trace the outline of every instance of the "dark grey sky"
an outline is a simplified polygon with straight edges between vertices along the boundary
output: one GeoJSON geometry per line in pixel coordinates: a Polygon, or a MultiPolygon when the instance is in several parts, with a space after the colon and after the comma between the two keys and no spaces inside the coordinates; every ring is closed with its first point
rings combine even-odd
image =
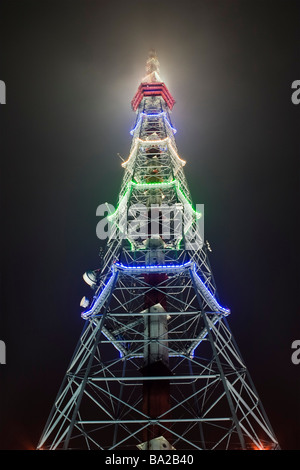
{"type": "Polygon", "coordinates": [[[278,438],[283,448],[300,448],[299,423],[299,367],[291,363],[291,342],[300,338],[299,311],[299,229],[299,108],[291,103],[291,83],[299,77],[299,1],[238,0],[206,1],[92,1],[88,0],[28,1],[2,1],[0,9],[0,79],[6,82],[8,103],[0,108],[1,130],[1,304],[0,337],[7,344],[7,366],[1,366],[0,449],[24,448],[36,445],[81,330],[79,300],[87,292],[81,276],[86,269],[97,268],[100,241],[96,238],[96,207],[106,201],[115,205],[123,173],[117,153],[127,157],[131,143],[129,132],[136,118],[129,105],[143,75],[148,49],[156,48],[161,66],[161,74],[176,101],[172,116],[179,153],[187,162],[185,170],[194,202],[205,204],[205,234],[213,249],[211,261],[222,303],[231,307],[230,324],[278,438]]]}

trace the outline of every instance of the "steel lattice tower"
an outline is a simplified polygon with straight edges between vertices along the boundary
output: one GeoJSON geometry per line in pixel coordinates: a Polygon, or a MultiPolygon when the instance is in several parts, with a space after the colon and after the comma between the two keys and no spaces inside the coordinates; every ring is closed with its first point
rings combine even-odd
{"type": "Polygon", "coordinates": [[[132,102],[132,108],[137,113],[129,158],[122,165],[125,170],[117,207],[108,217],[110,229],[105,251],[98,269],[85,273],[84,278],[94,291],[91,304],[83,303],[84,328],[38,445],[39,449],[172,449],[184,450],[221,449],[279,449],[278,443],[230,330],[227,320],[230,310],[221,306],[217,298],[216,288],[208,259],[208,244],[204,243],[199,223],[202,214],[193,207],[183,169],[185,162],[178,156],[170,115],[174,100],[159,75],[159,65],[155,52],[150,51],[146,68],[147,72],[132,102]]]}

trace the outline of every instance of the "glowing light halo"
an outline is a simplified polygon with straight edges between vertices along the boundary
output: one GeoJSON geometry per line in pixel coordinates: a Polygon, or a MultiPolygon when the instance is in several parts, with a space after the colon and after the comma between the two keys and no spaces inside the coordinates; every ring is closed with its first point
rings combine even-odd
{"type": "Polygon", "coordinates": [[[160,145],[159,144],[165,143],[171,138],[167,137],[163,139],[151,140],[151,139],[149,140],[137,138],[137,139],[140,143],[160,145]]]}
{"type": "Polygon", "coordinates": [[[186,161],[180,158],[178,154],[174,148],[170,140],[169,145],[171,150],[175,156],[182,164],[183,167],[186,163],[186,161]]]}
{"type": "Polygon", "coordinates": [[[127,160],[120,165],[124,168],[126,167],[126,166],[130,161],[138,146],[138,144],[137,139],[135,139],[132,151],[131,151],[129,156],[127,160]]]}

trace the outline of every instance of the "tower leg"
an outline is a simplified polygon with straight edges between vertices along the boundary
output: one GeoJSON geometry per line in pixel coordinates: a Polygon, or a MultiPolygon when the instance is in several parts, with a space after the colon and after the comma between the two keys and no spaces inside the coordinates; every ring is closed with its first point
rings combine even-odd
{"type": "MultiPolygon", "coordinates": [[[[212,349],[213,353],[220,375],[230,410],[235,428],[236,428],[240,443],[242,449],[246,450],[245,442],[244,438],[236,412],[234,407],[232,398],[228,388],[227,382],[221,362],[218,354],[216,348],[214,340],[212,336],[211,330],[209,326],[205,312],[203,312],[203,318],[204,322],[212,349]]],[[[194,281],[194,275],[192,271],[190,271],[199,303],[201,307],[203,302],[200,296],[197,288],[194,281]]]]}

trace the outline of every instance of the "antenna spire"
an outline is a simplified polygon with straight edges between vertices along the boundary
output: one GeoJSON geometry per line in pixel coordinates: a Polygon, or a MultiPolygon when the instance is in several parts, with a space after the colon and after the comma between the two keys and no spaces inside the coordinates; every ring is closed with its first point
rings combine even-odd
{"type": "Polygon", "coordinates": [[[159,74],[159,63],[156,52],[154,49],[150,49],[149,51],[145,69],[146,69],[146,77],[141,81],[144,82],[152,83],[157,82],[162,82],[162,81],[159,74]]]}
{"type": "Polygon", "coordinates": [[[153,72],[155,72],[159,73],[159,63],[156,52],[154,49],[150,49],[148,55],[148,59],[146,63],[146,70],[147,74],[149,74],[153,72]]]}

